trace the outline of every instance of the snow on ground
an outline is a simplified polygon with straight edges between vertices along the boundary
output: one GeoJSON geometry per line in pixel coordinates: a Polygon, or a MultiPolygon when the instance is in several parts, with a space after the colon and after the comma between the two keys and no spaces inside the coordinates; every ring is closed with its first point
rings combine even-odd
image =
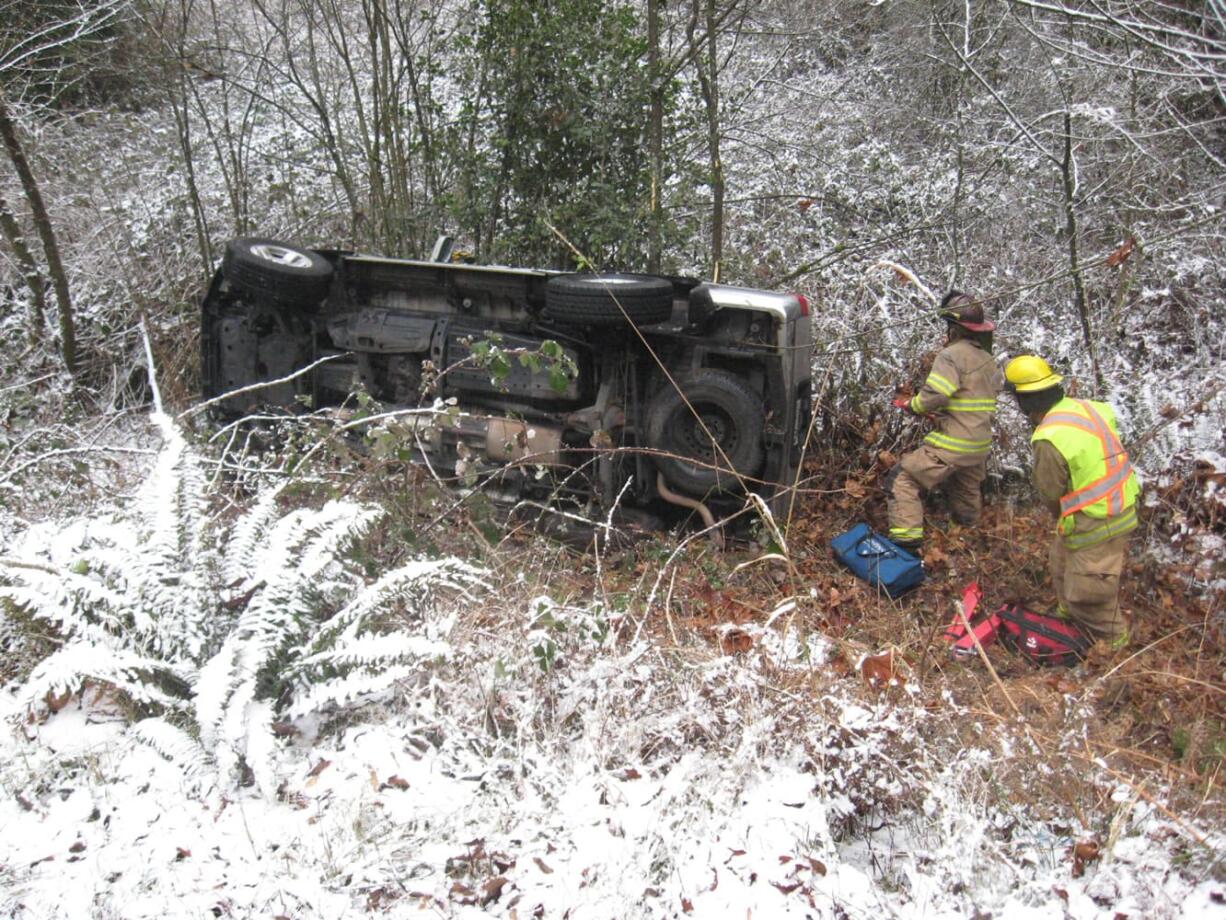
{"type": "MultiPolygon", "coordinates": [[[[989,804],[992,768],[1028,743],[1016,734],[984,726],[977,747],[954,752],[941,746],[949,722],[973,717],[951,701],[934,713],[903,691],[867,699],[851,679],[804,698],[777,685],[822,668],[823,645],[789,630],[758,632],[754,653],[734,657],[665,653],[649,642],[624,646],[592,641],[581,629],[558,630],[550,669],[542,670],[528,645],[541,639],[534,615],[492,629],[455,630],[454,652],[382,702],[331,722],[304,719],[271,755],[277,793],[202,783],[146,746],[104,700],[70,704],[40,724],[23,718],[17,685],[3,690],[4,735],[0,808],[0,909],[14,917],[404,916],[611,917],[993,917],[1076,918],[1226,916],[1226,886],[1203,879],[1205,851],[1124,788],[1108,806],[1111,831],[1104,858],[1073,879],[1069,851],[1084,830],[1069,819],[1043,823],[1018,808],[989,804]]],[[[554,619],[577,623],[582,611],[553,607],[554,619]]],[[[1220,828],[1210,834],[1210,849],[1226,844],[1220,828]]]]}

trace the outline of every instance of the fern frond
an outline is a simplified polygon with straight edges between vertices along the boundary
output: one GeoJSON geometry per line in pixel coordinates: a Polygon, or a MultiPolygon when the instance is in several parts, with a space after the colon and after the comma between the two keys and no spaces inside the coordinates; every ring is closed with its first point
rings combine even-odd
{"type": "Polygon", "coordinates": [[[211,761],[206,751],[191,735],[160,717],[142,719],[132,727],[130,734],[131,739],[152,749],[165,760],[179,768],[187,780],[198,783],[208,775],[211,761]]]}
{"type": "Polygon", "coordinates": [[[160,661],[101,644],[73,641],[50,655],[35,668],[23,689],[23,702],[28,707],[33,707],[46,698],[79,693],[87,681],[107,684],[122,692],[139,705],[154,706],[173,711],[186,708],[186,700],[163,689],[159,684],[187,690],[184,676],[160,661]]]}
{"type": "Polygon", "coordinates": [[[438,640],[398,633],[387,635],[369,635],[353,639],[336,648],[323,651],[298,662],[298,671],[303,672],[322,666],[329,666],[337,671],[360,667],[370,669],[394,663],[444,659],[449,658],[453,650],[451,644],[438,640]]]}
{"type": "Polygon", "coordinates": [[[397,683],[412,680],[420,671],[419,667],[405,664],[382,668],[377,671],[361,670],[311,686],[295,697],[285,711],[289,717],[296,718],[333,709],[342,709],[375,701],[397,683]]]}
{"type": "Polygon", "coordinates": [[[64,638],[97,631],[118,635],[124,631],[123,617],[124,597],[92,578],[68,572],[53,575],[42,571],[19,570],[15,576],[19,584],[0,585],[0,596],[21,607],[33,618],[50,624],[64,638]]]}
{"type": "Polygon", "coordinates": [[[251,574],[251,564],[257,553],[257,547],[263,542],[277,515],[277,503],[284,488],[279,486],[266,492],[258,498],[254,506],[235,523],[226,541],[226,548],[221,565],[222,581],[228,585],[240,586],[251,574]]]}
{"type": "Polygon", "coordinates": [[[246,735],[243,747],[244,760],[251,769],[257,786],[266,797],[273,798],[276,794],[277,784],[275,765],[277,740],[272,730],[273,706],[269,700],[249,703],[244,714],[246,735]]]}
{"type": "MultiPolygon", "coordinates": [[[[248,569],[235,581],[246,597],[246,605],[217,653],[202,667],[196,689],[195,709],[203,743],[215,754],[222,775],[231,775],[243,757],[251,764],[262,756],[248,749],[254,736],[264,745],[263,735],[253,736],[248,714],[259,699],[275,698],[293,670],[288,666],[305,639],[316,631],[332,603],[358,586],[357,576],[344,564],[342,554],[382,513],[376,509],[345,502],[330,502],[318,510],[298,509],[269,524],[266,520],[250,533],[260,532],[254,546],[248,543],[248,569]]],[[[233,574],[240,570],[228,560],[228,570],[233,574]]]]}
{"type": "Polygon", "coordinates": [[[305,578],[318,578],[335,565],[341,553],[345,552],[383,516],[382,510],[372,506],[361,506],[346,502],[328,501],[310,522],[301,545],[301,553],[297,568],[305,578]]]}
{"type": "Polygon", "coordinates": [[[471,597],[470,590],[488,588],[483,579],[485,571],[453,558],[438,560],[415,560],[385,574],[368,586],[326,623],[303,654],[308,658],[322,650],[353,639],[366,629],[372,620],[389,612],[398,605],[405,605],[410,616],[420,617],[441,591],[454,591],[465,597],[471,597]]]}

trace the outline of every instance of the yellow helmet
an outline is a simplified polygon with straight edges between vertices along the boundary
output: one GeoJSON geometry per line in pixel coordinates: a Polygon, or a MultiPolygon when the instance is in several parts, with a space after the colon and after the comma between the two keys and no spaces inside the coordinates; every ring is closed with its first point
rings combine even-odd
{"type": "Polygon", "coordinates": [[[1009,388],[1017,392],[1033,392],[1048,389],[1061,383],[1062,376],[1054,373],[1046,361],[1036,355],[1021,355],[1010,360],[1005,368],[1005,378],[1009,388]]]}

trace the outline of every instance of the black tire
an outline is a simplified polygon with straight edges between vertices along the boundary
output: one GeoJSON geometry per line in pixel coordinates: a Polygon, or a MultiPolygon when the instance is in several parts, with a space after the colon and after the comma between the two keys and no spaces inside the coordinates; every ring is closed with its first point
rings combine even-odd
{"type": "Polygon", "coordinates": [[[739,491],[743,485],[728,469],[729,463],[739,476],[755,476],[765,459],[762,438],[766,418],[762,400],[740,378],[729,372],[716,369],[699,369],[676,379],[677,387],[668,384],[653,397],[647,408],[647,445],[670,456],[655,456],[656,466],[673,487],[688,494],[700,496],[715,492],[739,491]],[[711,441],[713,437],[721,449],[717,451],[711,441]]]}
{"type": "Polygon", "coordinates": [[[222,272],[232,288],[242,294],[287,305],[314,305],[325,297],[329,289],[333,272],[332,264],[315,252],[279,241],[259,238],[239,238],[228,242],[222,264],[222,272]]]}
{"type": "Polygon", "coordinates": [[[669,319],[673,308],[673,285],[667,279],[646,275],[624,274],[571,274],[552,277],[546,284],[546,310],[553,319],[564,324],[607,327],[625,325],[627,317],[635,325],[649,325],[669,319]]]}

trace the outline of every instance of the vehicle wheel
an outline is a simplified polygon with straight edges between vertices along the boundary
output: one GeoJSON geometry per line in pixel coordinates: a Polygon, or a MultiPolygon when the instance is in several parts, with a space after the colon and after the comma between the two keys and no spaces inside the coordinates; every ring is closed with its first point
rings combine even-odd
{"type": "Polygon", "coordinates": [[[655,464],[674,488],[693,495],[704,495],[713,491],[737,491],[742,485],[727,467],[742,476],[752,476],[758,472],[764,457],[762,441],[765,417],[762,401],[742,380],[730,372],[714,369],[700,369],[676,379],[677,386],[668,385],[653,397],[647,408],[647,445],[670,456],[655,457],[655,464]],[[716,450],[712,438],[720,447],[716,450]]]}
{"type": "Polygon", "coordinates": [[[289,305],[314,305],[327,294],[333,272],[331,264],[317,253],[285,243],[261,238],[239,238],[228,243],[222,262],[222,273],[237,292],[289,305]]]}
{"type": "Polygon", "coordinates": [[[646,275],[624,274],[571,274],[552,277],[546,284],[546,310],[558,322],[576,325],[616,326],[625,324],[627,317],[636,325],[646,325],[664,321],[671,316],[673,304],[673,286],[667,279],[646,275]]]}

